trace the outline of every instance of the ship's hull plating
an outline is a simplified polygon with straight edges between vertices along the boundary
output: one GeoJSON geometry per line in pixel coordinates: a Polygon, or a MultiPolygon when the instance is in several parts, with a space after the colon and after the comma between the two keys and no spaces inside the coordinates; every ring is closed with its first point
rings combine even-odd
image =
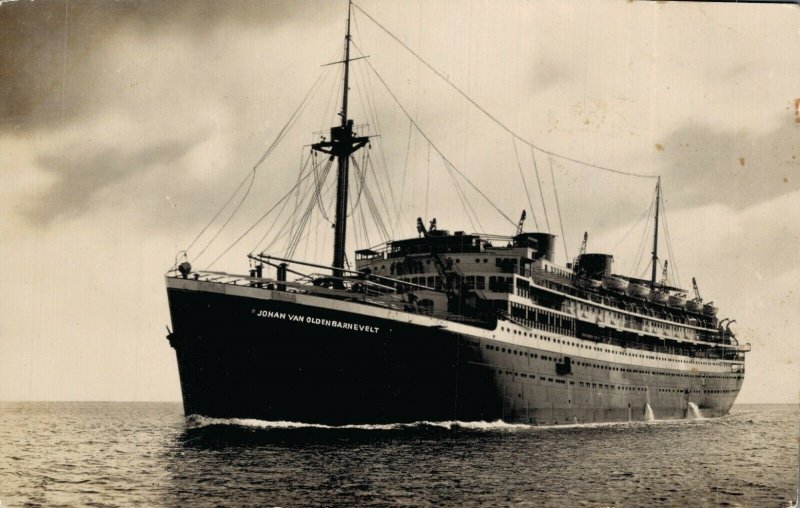
{"type": "MultiPolygon", "coordinates": [[[[296,302],[290,293],[271,292],[274,297],[266,299],[201,290],[171,287],[168,292],[174,330],[169,340],[177,355],[185,413],[224,418],[250,418],[330,424],[388,423],[422,421],[475,420],[538,423],[562,423],[641,420],[648,418],[648,405],[656,419],[685,418],[693,402],[706,417],[727,414],[741,386],[742,375],[682,375],[666,369],[639,374],[625,365],[570,357],[570,372],[565,372],[563,357],[545,349],[524,347],[488,337],[456,332],[437,326],[425,326],[392,315],[392,319],[296,302]]],[[[350,304],[350,310],[364,306],[350,304]]]]}

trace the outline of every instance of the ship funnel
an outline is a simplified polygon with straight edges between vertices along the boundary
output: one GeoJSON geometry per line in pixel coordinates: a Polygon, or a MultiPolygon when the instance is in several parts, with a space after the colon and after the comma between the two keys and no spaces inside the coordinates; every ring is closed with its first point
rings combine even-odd
{"type": "Polygon", "coordinates": [[[543,258],[550,262],[554,262],[555,244],[555,240],[556,236],[548,233],[535,232],[533,233],[527,232],[515,235],[513,239],[513,245],[516,247],[530,247],[535,249],[534,259],[538,259],[543,258]]]}
{"type": "Polygon", "coordinates": [[[609,276],[612,274],[613,256],[609,254],[590,253],[582,255],[578,258],[576,272],[580,275],[596,279],[600,279],[605,276],[609,276]]]}

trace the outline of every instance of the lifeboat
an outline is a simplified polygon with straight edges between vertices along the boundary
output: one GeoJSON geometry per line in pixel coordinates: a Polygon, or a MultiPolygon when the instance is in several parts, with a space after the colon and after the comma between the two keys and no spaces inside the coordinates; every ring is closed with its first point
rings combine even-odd
{"type": "Polygon", "coordinates": [[[713,302],[709,302],[703,306],[703,313],[707,315],[713,317],[717,315],[718,309],[717,307],[713,305],[713,302]]]}
{"type": "Polygon", "coordinates": [[[688,311],[698,313],[703,312],[704,306],[702,302],[696,299],[692,299],[686,303],[686,308],[688,311]]]}
{"type": "Polygon", "coordinates": [[[683,308],[686,304],[686,298],[685,294],[679,293],[670,294],[668,298],[668,302],[667,302],[669,306],[679,308],[683,308]]]}
{"type": "Polygon", "coordinates": [[[669,298],[669,294],[665,292],[656,290],[650,292],[647,299],[651,302],[659,304],[666,304],[669,298]]]}
{"type": "Polygon", "coordinates": [[[611,276],[604,276],[602,280],[602,287],[609,290],[624,293],[627,288],[629,284],[626,280],[611,276]]]}
{"type": "Polygon", "coordinates": [[[633,284],[629,284],[627,291],[628,295],[635,297],[645,299],[650,293],[650,288],[641,284],[633,284]]]}
{"type": "Polygon", "coordinates": [[[585,282],[586,287],[594,289],[598,289],[602,286],[602,282],[600,280],[592,279],[586,279],[585,282]]]}

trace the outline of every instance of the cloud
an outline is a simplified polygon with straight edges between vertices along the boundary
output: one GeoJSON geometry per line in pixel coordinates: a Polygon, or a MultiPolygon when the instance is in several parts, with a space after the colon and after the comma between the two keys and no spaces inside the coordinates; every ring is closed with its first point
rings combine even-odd
{"type": "MultiPolygon", "coordinates": [[[[12,2],[0,5],[0,80],[0,130],[34,129],[44,126],[54,126],[94,114],[103,108],[89,93],[107,81],[110,74],[125,68],[128,62],[123,58],[116,58],[115,68],[98,68],[96,58],[115,46],[121,33],[131,34],[141,42],[152,41],[142,47],[169,52],[169,46],[158,47],[154,42],[167,36],[201,46],[208,45],[219,29],[257,31],[265,35],[279,29],[285,30],[295,23],[314,22],[336,7],[332,2],[314,2],[237,0],[221,2],[180,0],[168,2],[136,0],[104,3],[101,8],[93,1],[12,2]]],[[[153,65],[158,65],[158,55],[153,55],[153,65]]]]}
{"type": "Polygon", "coordinates": [[[316,75],[291,64],[308,50],[322,60],[329,57],[314,46],[323,40],[331,48],[324,29],[298,43],[294,23],[320,24],[331,4],[241,1],[237,2],[113,2],[99,8],[91,2],[69,2],[67,33],[64,26],[65,4],[24,2],[0,6],[0,68],[4,85],[0,90],[0,136],[8,151],[0,155],[5,163],[0,171],[7,178],[21,182],[4,207],[9,212],[7,223],[25,220],[33,227],[50,226],[54,219],[101,211],[136,201],[140,219],[157,228],[190,227],[209,218],[209,209],[220,204],[264,148],[265,140],[274,135],[299,100],[296,87],[308,87],[316,75]],[[257,100],[267,94],[275,101],[257,100]]]}
{"type": "MultiPolygon", "coordinates": [[[[124,141],[131,132],[125,129],[119,130],[110,139],[86,140],[85,145],[95,144],[84,150],[71,141],[67,149],[52,147],[49,152],[41,154],[37,161],[38,168],[52,176],[49,187],[31,196],[21,212],[36,226],[46,226],[59,216],[78,215],[97,208],[93,198],[104,189],[112,185],[122,183],[135,176],[142,177],[146,172],[160,169],[168,172],[170,166],[188,153],[204,136],[194,128],[186,132],[176,133],[169,139],[148,139],[136,144],[130,144],[124,141]]],[[[82,129],[83,134],[89,129],[82,129]]]]}
{"type": "Polygon", "coordinates": [[[661,173],[675,191],[670,194],[674,206],[697,206],[710,201],[723,204],[738,210],[797,191],[800,187],[800,149],[795,141],[800,133],[800,128],[788,116],[774,129],[764,132],[745,130],[728,130],[698,123],[688,124],[676,130],[661,142],[663,149],[658,155],[661,173]]]}

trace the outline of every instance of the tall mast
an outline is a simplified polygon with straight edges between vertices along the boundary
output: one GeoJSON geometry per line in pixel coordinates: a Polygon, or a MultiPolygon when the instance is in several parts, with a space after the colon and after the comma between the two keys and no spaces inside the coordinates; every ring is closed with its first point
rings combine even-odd
{"type": "Polygon", "coordinates": [[[656,201],[654,223],[655,221],[654,233],[652,257],[651,287],[653,290],[656,286],[656,279],[658,256],[658,235],[659,219],[660,197],[660,177],[658,177],[656,189],[656,201]]]}
{"type": "Polygon", "coordinates": [[[343,84],[342,97],[341,122],[341,126],[345,127],[347,123],[348,110],[349,80],[350,45],[351,36],[350,35],[350,30],[352,6],[352,0],[348,0],[348,14],[346,27],[345,44],[343,65],[344,63],[343,84]]]}
{"type": "Polygon", "coordinates": [[[344,68],[341,117],[341,123],[339,127],[332,127],[330,133],[330,140],[313,144],[312,149],[325,153],[337,158],[338,163],[336,199],[336,213],[334,229],[333,275],[336,279],[335,283],[337,287],[343,287],[341,279],[345,261],[347,209],[349,180],[349,161],[350,155],[368,143],[369,138],[353,136],[353,121],[348,118],[349,69],[350,57],[350,24],[352,8],[352,2],[348,0],[348,12],[343,64],[344,68]]]}

